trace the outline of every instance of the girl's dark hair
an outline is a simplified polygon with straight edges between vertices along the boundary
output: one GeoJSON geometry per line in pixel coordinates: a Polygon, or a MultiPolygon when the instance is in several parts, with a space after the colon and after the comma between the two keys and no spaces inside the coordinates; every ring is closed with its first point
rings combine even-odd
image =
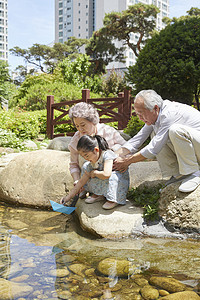
{"type": "Polygon", "coordinates": [[[101,150],[105,150],[109,149],[109,147],[107,141],[102,137],[98,135],[93,136],[85,135],[79,139],[77,146],[77,150],[79,151],[80,150],[87,152],[88,152],[92,151],[93,153],[95,147],[97,147],[101,150]]]}

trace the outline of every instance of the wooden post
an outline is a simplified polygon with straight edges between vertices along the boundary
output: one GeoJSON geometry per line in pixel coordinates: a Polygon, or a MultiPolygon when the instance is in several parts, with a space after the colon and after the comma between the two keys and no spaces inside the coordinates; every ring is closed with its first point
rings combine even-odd
{"type": "Polygon", "coordinates": [[[123,116],[124,114],[123,121],[123,127],[124,129],[127,125],[130,118],[132,114],[132,108],[130,94],[130,90],[126,90],[125,88],[124,93],[123,110],[123,116]]]}
{"type": "Polygon", "coordinates": [[[54,125],[52,125],[52,123],[54,116],[54,111],[52,107],[52,104],[54,104],[54,96],[50,95],[48,96],[47,97],[47,137],[50,139],[52,139],[54,134],[54,125]]]}
{"type": "MultiPolygon", "coordinates": [[[[121,118],[118,122],[118,129],[121,130],[123,129],[123,121],[121,118]]],[[[123,116],[123,102],[122,102],[121,103],[118,108],[118,113],[122,114],[123,116]]],[[[124,93],[123,92],[119,92],[121,93],[118,93],[118,98],[123,98],[124,97],[124,93]]],[[[124,101],[123,100],[123,99],[120,100],[124,101]]]]}
{"type": "Polygon", "coordinates": [[[87,103],[88,101],[89,98],[90,100],[90,90],[88,89],[83,89],[82,92],[82,101],[87,103]]]}

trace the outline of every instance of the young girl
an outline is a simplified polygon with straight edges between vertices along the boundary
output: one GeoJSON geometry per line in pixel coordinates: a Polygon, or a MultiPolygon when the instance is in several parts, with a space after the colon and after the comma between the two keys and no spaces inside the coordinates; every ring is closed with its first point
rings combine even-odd
{"type": "Polygon", "coordinates": [[[79,140],[77,145],[77,149],[79,153],[87,162],[84,163],[82,173],[84,173],[74,188],[70,191],[68,195],[64,197],[61,201],[62,205],[66,203],[79,192],[79,191],[84,185],[86,190],[94,194],[85,200],[86,203],[92,203],[103,200],[108,200],[101,206],[105,209],[111,209],[119,204],[123,205],[126,204],[126,196],[129,186],[129,175],[128,170],[123,173],[116,171],[112,171],[113,161],[117,156],[113,151],[108,149],[108,145],[105,139],[98,135],[93,136],[83,135],[79,140]]]}

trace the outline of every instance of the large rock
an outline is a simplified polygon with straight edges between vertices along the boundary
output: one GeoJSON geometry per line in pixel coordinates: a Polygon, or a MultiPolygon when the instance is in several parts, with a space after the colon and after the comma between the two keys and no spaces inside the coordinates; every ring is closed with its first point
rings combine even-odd
{"type": "Polygon", "coordinates": [[[38,207],[50,207],[50,203],[49,200],[53,200],[59,202],[61,198],[66,192],[67,190],[71,189],[73,185],[72,178],[69,172],[69,153],[61,151],[49,150],[39,150],[37,151],[29,152],[20,154],[11,160],[0,173],[0,198],[8,202],[15,204],[20,204],[38,207]]]}
{"type": "Polygon", "coordinates": [[[145,162],[134,163],[136,164],[131,164],[129,168],[130,176],[130,187],[137,187],[141,185],[152,186],[154,186],[158,184],[163,182],[162,177],[161,171],[160,170],[159,165],[157,161],[143,161],[145,162]]]}
{"type": "Polygon", "coordinates": [[[200,186],[194,191],[190,193],[185,193],[177,191],[180,183],[174,183],[176,184],[171,184],[162,190],[159,202],[159,213],[169,225],[180,228],[184,230],[189,230],[191,229],[195,231],[200,232],[200,207],[199,203],[200,195],[200,186]]]}
{"type": "MultiPolygon", "coordinates": [[[[52,150],[69,151],[68,146],[70,142],[72,137],[70,136],[62,136],[60,137],[56,137],[50,141],[47,147],[47,148],[52,150]]],[[[126,141],[130,139],[130,137],[127,133],[126,135],[122,130],[119,130],[120,135],[126,140],[126,141]]]]}
{"type": "Polygon", "coordinates": [[[98,202],[91,204],[86,204],[84,200],[79,200],[76,211],[75,211],[79,218],[80,223],[83,229],[94,234],[98,236],[109,238],[113,238],[126,237],[131,235],[133,229],[138,221],[142,219],[143,212],[143,208],[133,206],[127,199],[127,205],[123,206],[119,205],[114,209],[108,211],[103,209],[102,210],[102,205],[105,201],[98,202]]]}
{"type": "Polygon", "coordinates": [[[69,151],[68,146],[71,140],[71,137],[69,136],[65,136],[63,137],[57,137],[50,141],[47,147],[48,149],[62,151],[69,151]]]}

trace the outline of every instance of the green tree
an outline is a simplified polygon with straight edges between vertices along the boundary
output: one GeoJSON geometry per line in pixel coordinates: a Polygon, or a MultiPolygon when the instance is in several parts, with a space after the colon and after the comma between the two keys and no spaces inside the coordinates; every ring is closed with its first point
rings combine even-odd
{"type": "Polygon", "coordinates": [[[9,67],[6,61],[0,60],[0,84],[1,84],[7,81],[10,81],[9,68],[7,67],[9,67]]]}
{"type": "Polygon", "coordinates": [[[20,65],[18,66],[17,66],[15,70],[15,75],[16,73],[14,80],[13,79],[14,84],[19,85],[23,84],[22,83],[26,78],[26,76],[31,75],[33,75],[35,71],[34,69],[30,69],[28,72],[27,67],[23,66],[24,65],[20,65]]]}
{"type": "Polygon", "coordinates": [[[125,89],[126,85],[126,80],[125,82],[124,74],[119,72],[115,71],[114,67],[109,73],[104,75],[102,78],[103,79],[102,86],[103,94],[107,97],[115,97],[117,96],[119,92],[121,92],[125,89]]]}
{"type": "Polygon", "coordinates": [[[0,60],[0,103],[6,106],[8,101],[14,93],[15,91],[15,87],[11,80],[11,78],[9,72],[9,67],[8,63],[2,60],[0,60]]]}
{"type": "Polygon", "coordinates": [[[156,17],[159,10],[156,6],[152,5],[147,5],[140,3],[130,6],[127,10],[120,12],[122,13],[117,12],[113,12],[106,15],[103,22],[104,26],[100,30],[102,35],[111,37],[117,40],[122,42],[124,46],[128,46],[133,51],[136,56],[138,56],[141,50],[142,46],[155,28],[156,24],[156,17]],[[134,43],[132,38],[134,33],[138,35],[138,39],[136,43],[134,43]]]}
{"type": "Polygon", "coordinates": [[[63,43],[55,43],[52,47],[45,45],[35,44],[31,47],[27,49],[23,49],[17,46],[11,49],[10,50],[11,54],[24,58],[25,62],[34,65],[35,68],[40,70],[45,73],[53,73],[54,70],[58,62],[62,61],[64,58],[68,57],[72,59],[76,58],[79,54],[79,50],[83,45],[87,43],[87,39],[79,39],[72,37],[62,44],[63,43]]]}
{"type": "Polygon", "coordinates": [[[102,81],[100,77],[99,76],[94,74],[90,74],[89,71],[91,66],[91,62],[89,60],[89,56],[88,56],[84,54],[80,54],[74,61],[72,61],[68,58],[64,59],[58,66],[58,70],[60,70],[64,81],[71,84],[75,85],[80,88],[87,88],[95,92],[99,92],[101,88],[102,81]]]}
{"type": "Polygon", "coordinates": [[[106,73],[105,72],[106,66],[110,63],[114,61],[124,62],[125,60],[124,53],[125,47],[123,47],[117,48],[114,43],[113,38],[114,37],[102,34],[101,30],[97,31],[95,31],[90,39],[88,44],[85,49],[87,55],[89,55],[91,59],[92,65],[92,72],[96,74],[106,73]]]}
{"type": "Polygon", "coordinates": [[[135,65],[128,68],[126,76],[130,83],[132,83],[135,89],[135,93],[143,89],[154,89],[164,98],[190,104],[192,103],[194,94],[199,110],[200,61],[200,17],[192,15],[172,20],[171,24],[169,24],[158,34],[154,35],[152,39],[148,41],[146,45],[141,52],[135,65]]]}

